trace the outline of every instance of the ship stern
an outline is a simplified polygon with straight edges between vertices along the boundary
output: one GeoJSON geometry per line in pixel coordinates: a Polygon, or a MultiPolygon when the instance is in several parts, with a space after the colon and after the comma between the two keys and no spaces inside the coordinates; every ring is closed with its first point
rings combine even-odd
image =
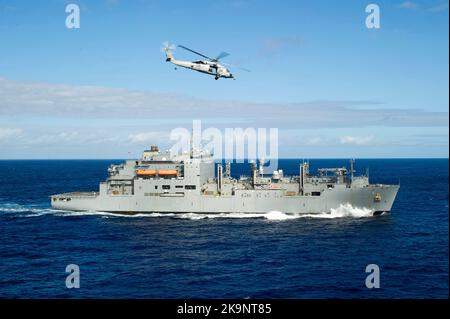
{"type": "Polygon", "coordinates": [[[67,193],[51,195],[50,197],[51,201],[51,207],[58,210],[77,211],[96,211],[96,200],[100,194],[97,192],[74,192],[72,193],[67,193]]]}

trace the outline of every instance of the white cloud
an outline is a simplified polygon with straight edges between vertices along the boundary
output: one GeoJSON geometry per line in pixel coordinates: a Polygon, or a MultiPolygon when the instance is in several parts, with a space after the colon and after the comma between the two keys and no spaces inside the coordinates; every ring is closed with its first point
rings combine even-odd
{"type": "Polygon", "coordinates": [[[22,139],[19,143],[26,145],[41,145],[58,144],[62,143],[70,145],[84,143],[88,143],[89,134],[81,134],[76,131],[67,131],[43,130],[45,131],[38,130],[34,130],[31,134],[26,136],[26,138],[22,139]]]}
{"type": "Polygon", "coordinates": [[[293,49],[301,46],[302,42],[301,38],[298,36],[291,36],[287,37],[269,37],[264,40],[261,47],[258,52],[257,55],[258,58],[270,56],[276,53],[281,52],[284,50],[293,49]]]}
{"type": "Polygon", "coordinates": [[[439,4],[432,7],[428,9],[428,11],[433,12],[441,12],[448,11],[449,9],[449,4],[448,2],[444,2],[444,3],[439,4]]]}
{"type": "Polygon", "coordinates": [[[373,142],[373,136],[366,136],[362,137],[352,136],[344,136],[340,138],[340,143],[343,144],[362,145],[367,145],[373,142]]]}
{"type": "Polygon", "coordinates": [[[163,138],[167,138],[168,141],[169,134],[168,134],[161,132],[140,132],[138,133],[133,133],[128,136],[128,140],[133,143],[148,143],[146,142],[154,143],[161,140],[163,138]]]}
{"type": "Polygon", "coordinates": [[[399,8],[407,10],[413,10],[422,9],[431,12],[443,12],[449,10],[449,5],[448,1],[436,4],[434,6],[428,7],[429,8],[423,7],[421,9],[421,5],[419,3],[411,1],[405,1],[398,5],[399,8]]]}
{"type": "Polygon", "coordinates": [[[234,0],[236,1],[231,1],[230,5],[232,6],[230,7],[236,8],[240,8],[244,7],[248,5],[248,2],[246,1],[238,0],[234,0]]]}
{"type": "Polygon", "coordinates": [[[324,142],[324,138],[320,137],[309,137],[311,138],[307,138],[305,144],[308,145],[318,145],[324,142]]]}
{"type": "Polygon", "coordinates": [[[368,101],[316,101],[292,103],[258,103],[223,100],[208,100],[167,93],[156,93],[87,86],[75,86],[13,81],[0,79],[0,117],[16,116],[56,118],[61,120],[78,121],[82,124],[82,119],[99,119],[103,120],[114,119],[146,119],[158,122],[158,130],[170,130],[181,121],[189,123],[191,119],[214,120],[221,119],[223,127],[277,127],[285,129],[294,128],[325,128],[383,126],[398,127],[429,127],[448,126],[448,112],[434,112],[410,109],[388,109],[380,107],[380,103],[368,101]]]}
{"type": "Polygon", "coordinates": [[[399,6],[400,8],[410,10],[416,9],[420,6],[416,3],[411,1],[406,1],[402,2],[399,6]]]}
{"type": "Polygon", "coordinates": [[[113,6],[118,5],[120,1],[118,0],[106,0],[106,4],[109,6],[113,6]]]}
{"type": "Polygon", "coordinates": [[[26,132],[21,129],[7,130],[6,135],[0,127],[0,142],[4,136],[3,141],[7,141],[17,146],[45,147],[52,146],[60,147],[65,146],[94,146],[100,144],[109,144],[109,145],[127,141],[126,137],[121,136],[124,134],[114,134],[114,129],[106,130],[102,129],[94,130],[87,128],[80,131],[68,130],[62,130],[58,127],[28,127],[26,132]]]}
{"type": "Polygon", "coordinates": [[[0,127],[0,140],[6,139],[20,135],[22,132],[22,130],[17,128],[4,128],[0,127]]]}

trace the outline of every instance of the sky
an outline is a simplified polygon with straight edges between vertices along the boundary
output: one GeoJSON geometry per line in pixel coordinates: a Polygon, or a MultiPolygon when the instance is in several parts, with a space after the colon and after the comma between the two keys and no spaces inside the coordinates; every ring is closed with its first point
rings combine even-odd
{"type": "MultiPolygon", "coordinates": [[[[448,157],[449,63],[449,0],[383,1],[342,0],[304,1],[240,0],[154,1],[135,0],[31,1],[0,0],[0,159],[125,158],[139,156],[149,145],[158,144],[163,148],[171,148],[170,132],[179,126],[190,130],[193,120],[201,120],[203,128],[214,127],[223,132],[226,128],[278,128],[278,156],[292,158],[371,158],[448,157]],[[184,69],[174,70],[160,49],[165,41],[186,46],[210,56],[225,51],[231,53],[223,61],[252,70],[248,72],[230,67],[237,80],[221,79],[215,82],[214,77],[184,69]],[[68,14],[64,10],[69,2],[80,6],[80,29],[68,29],[65,24],[68,14]],[[376,3],[380,9],[380,29],[366,28],[366,5],[376,3]]],[[[173,53],[178,60],[199,60],[198,56],[178,48],[173,53]]]]}

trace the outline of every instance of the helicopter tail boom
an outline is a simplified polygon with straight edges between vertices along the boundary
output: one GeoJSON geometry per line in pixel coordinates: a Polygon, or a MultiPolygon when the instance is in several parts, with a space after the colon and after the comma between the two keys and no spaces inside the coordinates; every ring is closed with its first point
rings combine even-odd
{"type": "Polygon", "coordinates": [[[168,48],[164,48],[164,49],[166,56],[166,61],[169,62],[173,60],[174,59],[172,51],[168,48]]]}

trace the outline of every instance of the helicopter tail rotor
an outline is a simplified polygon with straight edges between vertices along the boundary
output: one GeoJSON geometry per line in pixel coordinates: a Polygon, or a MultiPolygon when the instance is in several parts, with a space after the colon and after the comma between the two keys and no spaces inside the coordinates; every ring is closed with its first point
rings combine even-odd
{"type": "Polygon", "coordinates": [[[166,41],[162,43],[161,51],[166,54],[166,61],[168,62],[174,59],[172,51],[176,49],[176,45],[173,44],[168,41],[166,41]]]}

